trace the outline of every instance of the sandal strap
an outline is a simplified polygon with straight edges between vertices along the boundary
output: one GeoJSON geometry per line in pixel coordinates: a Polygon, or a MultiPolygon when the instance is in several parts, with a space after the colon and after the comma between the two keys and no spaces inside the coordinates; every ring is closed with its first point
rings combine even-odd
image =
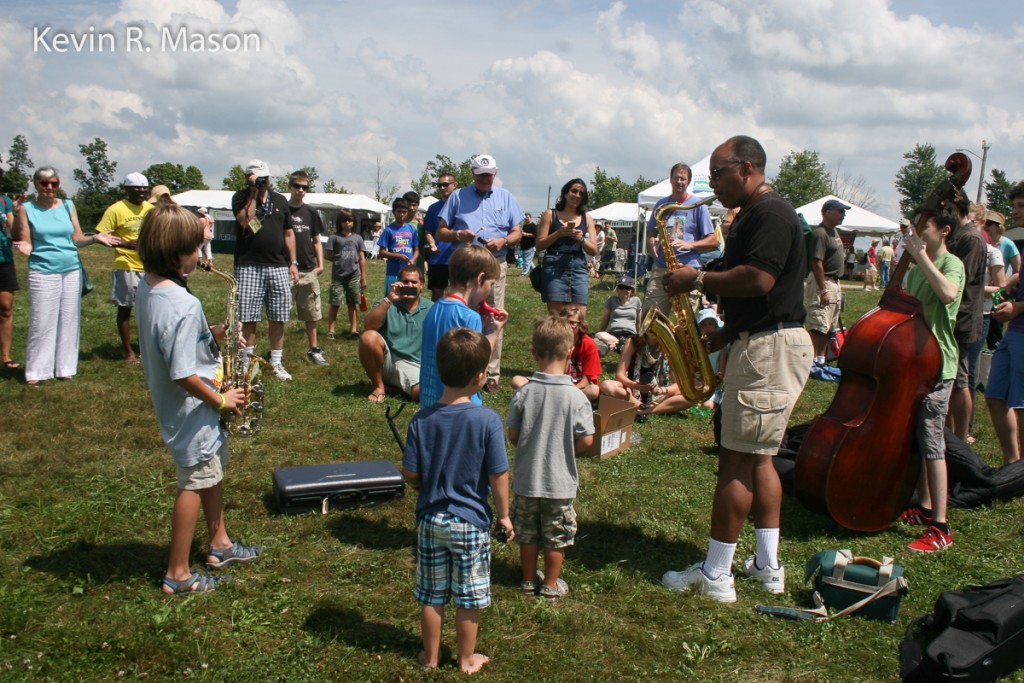
{"type": "Polygon", "coordinates": [[[225,581],[228,577],[214,576],[199,572],[195,572],[186,579],[182,580],[175,580],[165,576],[163,579],[163,584],[172,590],[173,594],[179,594],[195,592],[206,592],[215,590],[218,583],[225,581]]]}

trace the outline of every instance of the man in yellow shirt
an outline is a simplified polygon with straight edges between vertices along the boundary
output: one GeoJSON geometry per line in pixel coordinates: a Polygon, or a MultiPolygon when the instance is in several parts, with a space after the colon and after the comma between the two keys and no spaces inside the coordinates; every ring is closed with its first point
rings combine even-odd
{"type": "Polygon", "coordinates": [[[97,232],[111,232],[122,239],[121,245],[114,248],[116,253],[112,275],[112,290],[111,299],[117,307],[117,328],[122,343],[125,362],[138,365],[139,361],[131,345],[130,320],[139,281],[144,275],[144,268],[136,250],[139,232],[144,216],[153,207],[147,200],[149,193],[149,180],[140,173],[130,173],[122,184],[128,198],[117,202],[108,207],[96,227],[97,232]]]}

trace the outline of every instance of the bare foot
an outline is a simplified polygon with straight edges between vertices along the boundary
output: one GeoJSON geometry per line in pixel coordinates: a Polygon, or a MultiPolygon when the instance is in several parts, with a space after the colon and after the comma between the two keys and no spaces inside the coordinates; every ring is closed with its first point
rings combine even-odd
{"type": "Polygon", "coordinates": [[[385,398],[385,391],[382,389],[376,389],[367,397],[369,402],[378,404],[384,402],[385,398]]]}
{"type": "Polygon", "coordinates": [[[420,665],[427,668],[438,668],[438,662],[436,658],[432,660],[423,649],[417,654],[417,660],[420,665]]]}
{"type": "Polygon", "coordinates": [[[481,654],[473,653],[467,662],[460,662],[460,670],[464,673],[469,674],[473,674],[481,670],[484,665],[489,662],[489,658],[481,654]]]}

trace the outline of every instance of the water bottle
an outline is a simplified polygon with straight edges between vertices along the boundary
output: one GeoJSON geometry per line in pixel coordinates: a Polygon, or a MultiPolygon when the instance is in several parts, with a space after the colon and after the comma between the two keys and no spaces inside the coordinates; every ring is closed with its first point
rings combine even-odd
{"type": "Polygon", "coordinates": [[[361,293],[360,296],[359,310],[363,312],[367,311],[367,304],[365,294],[361,293]]]}

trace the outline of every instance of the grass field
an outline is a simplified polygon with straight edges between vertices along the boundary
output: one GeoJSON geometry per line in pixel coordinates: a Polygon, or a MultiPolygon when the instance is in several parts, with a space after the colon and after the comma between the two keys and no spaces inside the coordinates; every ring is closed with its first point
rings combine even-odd
{"type": "MultiPolygon", "coordinates": [[[[166,558],[175,469],[162,443],[141,368],[121,363],[109,290],[110,251],[91,247],[82,253],[97,288],[84,302],[79,376],[71,382],[25,387],[20,371],[0,371],[0,680],[204,679],[223,681],[445,681],[463,678],[452,665],[432,673],[417,666],[419,608],[410,595],[414,580],[414,494],[378,507],[298,516],[276,515],[270,500],[271,473],[280,466],[401,457],[379,406],[371,405],[353,341],[322,341],[330,368],[319,368],[305,361],[305,338],[299,322],[288,323],[284,362],[296,379],[288,384],[268,380],[265,428],[255,439],[234,439],[226,484],[226,522],[233,535],[268,548],[264,560],[232,571],[237,582],[211,594],[169,598],[158,589],[166,558]]],[[[853,534],[785,499],[780,557],[790,570],[786,594],[772,597],[737,579],[738,603],[723,606],[702,596],[670,593],[658,583],[662,573],[702,559],[706,546],[716,462],[708,420],[691,416],[658,418],[637,427],[640,444],[606,461],[581,460],[577,546],[568,552],[563,575],[573,592],[555,605],[519,596],[517,549],[494,546],[493,606],[483,613],[478,649],[493,659],[478,678],[485,681],[897,681],[897,644],[911,618],[929,610],[940,591],[1018,573],[1023,552],[1020,502],[951,513],[956,545],[936,556],[915,556],[904,548],[915,532],[899,525],[879,534],[853,534]],[[904,565],[911,589],[895,626],[852,618],[820,625],[757,616],[751,608],[759,602],[809,607],[811,591],[801,580],[803,563],[818,550],[848,547],[863,556],[893,555],[904,565]]],[[[484,400],[504,417],[509,400],[508,377],[531,370],[528,339],[531,321],[545,309],[525,278],[511,277],[502,391],[484,400]]],[[[197,272],[191,281],[212,322],[224,316],[225,287],[218,279],[197,272]]],[[[792,418],[804,422],[826,409],[836,386],[811,381],[792,418]]],[[[18,262],[23,288],[15,298],[15,359],[23,360],[28,308],[24,258],[18,262]]],[[[978,450],[993,464],[999,453],[986,411],[980,407],[975,432],[978,450]]],[[[849,291],[848,325],[877,301],[877,294],[849,291]]],[[[611,284],[592,291],[590,323],[595,325],[611,284]]],[[[753,551],[753,533],[748,524],[740,540],[737,562],[753,551]]],[[[371,292],[382,290],[383,264],[370,262],[371,292]]],[[[204,560],[203,538],[196,536],[194,559],[204,560]]],[[[454,653],[450,611],[445,640],[454,653]]],[[[398,418],[402,431],[415,406],[398,418]]],[[[604,370],[611,373],[617,357],[608,356],[604,370]]],[[[257,348],[267,349],[265,324],[257,348]]]]}

